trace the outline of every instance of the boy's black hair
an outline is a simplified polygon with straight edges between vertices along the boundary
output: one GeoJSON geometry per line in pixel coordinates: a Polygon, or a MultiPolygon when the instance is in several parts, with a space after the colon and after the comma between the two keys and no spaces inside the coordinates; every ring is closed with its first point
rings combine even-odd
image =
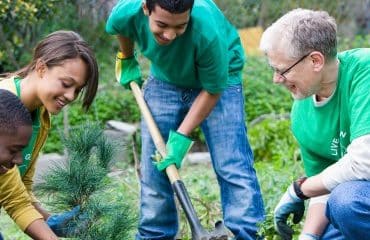
{"type": "Polygon", "coordinates": [[[146,5],[150,14],[154,9],[157,3],[162,9],[163,9],[171,13],[176,14],[183,13],[192,8],[194,3],[194,0],[146,0],[146,5]]]}
{"type": "Polygon", "coordinates": [[[32,120],[30,112],[26,108],[18,97],[9,91],[8,90],[0,89],[0,133],[12,133],[16,131],[19,126],[32,126],[32,120]]]}

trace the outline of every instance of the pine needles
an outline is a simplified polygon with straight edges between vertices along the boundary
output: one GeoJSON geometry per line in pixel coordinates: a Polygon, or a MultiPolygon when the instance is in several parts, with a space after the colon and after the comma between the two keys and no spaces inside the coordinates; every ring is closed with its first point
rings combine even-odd
{"type": "Polygon", "coordinates": [[[67,163],[54,166],[49,173],[43,176],[43,182],[36,186],[37,193],[47,197],[50,204],[54,210],[61,211],[67,211],[78,205],[81,209],[79,215],[67,225],[71,228],[71,236],[81,239],[131,239],[127,236],[133,228],[136,221],[136,216],[130,207],[126,205],[124,199],[117,198],[114,189],[110,188],[111,179],[108,178],[107,175],[113,162],[114,150],[113,144],[107,139],[97,124],[89,123],[77,128],[70,131],[69,136],[63,139],[68,155],[68,159],[67,163]]]}

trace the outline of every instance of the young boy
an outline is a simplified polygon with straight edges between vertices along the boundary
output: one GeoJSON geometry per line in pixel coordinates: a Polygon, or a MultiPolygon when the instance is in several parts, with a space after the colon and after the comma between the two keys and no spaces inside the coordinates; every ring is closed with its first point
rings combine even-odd
{"type": "MultiPolygon", "coordinates": [[[[23,212],[32,208],[31,203],[27,204],[19,204],[23,198],[29,198],[26,189],[22,183],[23,188],[17,189],[10,187],[9,183],[17,182],[21,182],[21,178],[18,169],[15,165],[20,165],[23,161],[22,154],[22,150],[28,143],[32,134],[32,121],[30,113],[25,107],[17,96],[6,90],[0,89],[0,191],[2,194],[0,200],[0,206],[4,206],[4,209],[9,213],[9,209],[13,209],[11,214],[13,215],[15,221],[21,222],[28,218],[23,212]],[[19,205],[15,208],[14,208],[17,204],[19,205]]],[[[58,239],[43,220],[41,215],[35,210],[34,214],[39,216],[24,229],[26,234],[35,239],[43,239],[47,240],[58,239]]],[[[1,233],[0,235],[0,239],[2,239],[1,233]]]]}

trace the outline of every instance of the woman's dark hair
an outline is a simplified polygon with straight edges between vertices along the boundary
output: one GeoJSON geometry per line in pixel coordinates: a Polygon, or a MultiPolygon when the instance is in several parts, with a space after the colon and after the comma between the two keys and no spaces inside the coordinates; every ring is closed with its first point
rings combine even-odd
{"type": "Polygon", "coordinates": [[[157,3],[162,9],[163,9],[171,13],[177,14],[186,12],[188,10],[192,8],[194,3],[194,0],[146,0],[146,5],[150,14],[154,9],[157,3]]]}
{"type": "Polygon", "coordinates": [[[97,62],[94,54],[92,50],[81,36],[75,32],[71,31],[57,31],[50,34],[40,41],[35,48],[31,63],[19,70],[8,75],[15,75],[23,78],[35,69],[36,63],[40,60],[50,68],[62,65],[65,60],[79,58],[87,65],[87,75],[86,84],[83,89],[82,107],[87,111],[94,99],[97,91],[99,74],[97,62]]]}

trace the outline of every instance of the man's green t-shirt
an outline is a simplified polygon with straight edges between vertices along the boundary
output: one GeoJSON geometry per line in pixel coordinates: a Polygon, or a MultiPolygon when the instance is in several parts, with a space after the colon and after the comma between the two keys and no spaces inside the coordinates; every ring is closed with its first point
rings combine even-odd
{"type": "Polygon", "coordinates": [[[121,0],[114,8],[107,21],[106,30],[109,34],[117,34],[129,38],[135,42],[144,56],[148,58],[151,62],[151,73],[158,79],[185,88],[202,88],[211,93],[218,93],[224,90],[227,86],[240,83],[240,73],[244,63],[244,52],[240,43],[240,39],[236,30],[225,17],[219,8],[210,0],[195,1],[187,28],[185,32],[174,40],[171,44],[163,46],[157,43],[149,27],[148,16],[144,15],[142,8],[142,0],[121,0]]]}
{"type": "Polygon", "coordinates": [[[316,175],[332,164],[336,162],[344,155],[349,144],[355,139],[359,137],[370,133],[370,48],[365,49],[355,49],[343,52],[338,54],[339,64],[338,82],[335,92],[327,103],[321,106],[315,106],[314,101],[312,97],[295,101],[292,110],[292,130],[300,146],[305,170],[307,176],[316,175]]]}

